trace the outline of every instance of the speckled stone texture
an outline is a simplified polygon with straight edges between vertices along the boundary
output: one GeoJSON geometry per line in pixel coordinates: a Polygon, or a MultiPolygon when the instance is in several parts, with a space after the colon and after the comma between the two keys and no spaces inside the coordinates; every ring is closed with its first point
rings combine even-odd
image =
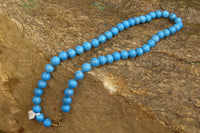
{"type": "Polygon", "coordinates": [[[10,1],[0,0],[0,132],[29,133],[78,133],[82,132],[109,133],[200,133],[200,23],[200,2],[196,0],[135,0],[131,1],[125,0],[106,0],[102,1],[86,0],[23,0],[10,1]],[[63,115],[61,111],[63,92],[67,85],[68,80],[74,77],[75,71],[80,70],[83,63],[90,62],[91,58],[103,55],[111,54],[116,51],[128,50],[139,47],[146,43],[148,39],[159,31],[169,27],[173,23],[166,19],[157,19],[147,23],[139,25],[124,31],[104,44],[70,60],[64,62],[56,68],[42,96],[42,112],[49,118],[53,120],[54,126],[46,128],[40,123],[33,120],[28,120],[28,112],[33,106],[32,102],[33,92],[44,69],[45,64],[49,63],[51,57],[57,55],[60,51],[75,47],[94,38],[110,29],[118,23],[133,17],[147,14],[151,11],[157,10],[167,10],[176,14],[183,19],[184,28],[172,36],[162,40],[148,53],[134,59],[122,60],[111,64],[93,68],[92,71],[86,74],[84,79],[78,82],[78,86],[75,90],[70,113],[63,115]]]}

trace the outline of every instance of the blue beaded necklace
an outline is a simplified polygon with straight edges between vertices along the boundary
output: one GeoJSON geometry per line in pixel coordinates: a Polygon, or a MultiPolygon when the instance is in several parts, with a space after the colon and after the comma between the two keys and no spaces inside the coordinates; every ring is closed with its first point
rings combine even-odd
{"type": "Polygon", "coordinates": [[[68,89],[67,87],[64,91],[65,96],[63,99],[63,104],[61,108],[62,111],[66,113],[70,111],[70,104],[72,101],[71,97],[73,94],[73,88],[77,88],[77,80],[80,80],[84,78],[84,73],[88,72],[90,71],[92,67],[96,67],[100,65],[103,65],[107,63],[109,64],[115,62],[113,61],[118,61],[121,59],[133,58],[137,56],[140,56],[150,51],[150,49],[154,47],[156,43],[158,43],[160,39],[162,39],[171,35],[175,34],[175,32],[180,30],[183,26],[182,20],[179,16],[178,18],[174,13],[170,14],[166,10],[162,12],[161,11],[151,12],[150,13],[146,15],[142,15],[139,17],[130,18],[130,19],[118,24],[109,31],[107,31],[102,35],[98,36],[98,39],[92,39],[92,41],[83,43],[83,46],[77,46],[74,51],[74,49],[70,49],[66,52],[63,51],[59,53],[59,56],[55,56],[51,58],[51,63],[46,65],[45,68],[45,72],[42,73],[42,79],[38,81],[38,88],[35,88],[34,92],[35,96],[33,97],[32,101],[35,105],[33,106],[31,111],[28,112],[29,118],[30,119],[36,118],[36,121],[41,122],[43,122],[44,127],[49,127],[53,124],[52,123],[50,119],[45,117],[43,113],[41,113],[41,108],[39,104],[40,104],[41,100],[40,96],[41,96],[43,92],[43,87],[44,89],[47,85],[47,81],[51,78],[51,74],[54,70],[54,67],[60,64],[61,61],[64,61],[68,59],[68,58],[72,58],[83,53],[84,51],[88,51],[93,47],[98,47],[100,43],[105,43],[107,39],[108,40],[115,36],[120,32],[130,27],[147,22],[149,22],[154,19],[163,17],[164,18],[168,18],[168,16],[170,20],[175,22],[174,26],[169,27],[168,29],[164,29],[163,31],[159,31],[156,35],[153,35],[151,39],[147,41],[147,44],[144,44],[140,49],[140,47],[134,50],[134,49],[127,51],[124,50],[119,53],[120,52],[115,52],[111,55],[101,56],[98,58],[92,58],[90,63],[84,63],[82,66],[82,70],[78,71],[76,71],[75,75],[75,79],[73,79],[69,80],[68,85],[68,89]]]}

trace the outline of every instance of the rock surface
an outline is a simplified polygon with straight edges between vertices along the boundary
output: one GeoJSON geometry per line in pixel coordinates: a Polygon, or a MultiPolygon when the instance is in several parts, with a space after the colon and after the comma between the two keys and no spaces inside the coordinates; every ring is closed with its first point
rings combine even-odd
{"type": "Polygon", "coordinates": [[[84,132],[149,133],[196,133],[200,132],[200,54],[200,2],[193,0],[189,2],[187,0],[173,1],[159,0],[143,1],[135,0],[131,2],[127,0],[105,1],[82,0],[82,1],[59,0],[55,1],[51,0],[41,1],[37,0],[17,1],[10,1],[0,0],[0,98],[0,132],[23,132],[27,133],[50,132],[84,132]],[[45,115],[53,120],[55,127],[60,120],[60,125],[56,127],[45,128],[42,124],[32,120],[28,120],[28,112],[32,107],[32,103],[33,91],[44,69],[45,64],[49,63],[50,58],[63,50],[73,48],[102,34],[118,23],[129,18],[145,14],[157,10],[167,10],[175,13],[183,19],[184,28],[174,35],[162,40],[148,53],[134,59],[123,60],[107,65],[95,68],[90,72],[85,75],[85,79],[80,81],[74,95],[70,113],[63,115],[60,109],[62,103],[63,91],[67,86],[67,81],[74,77],[75,70],[80,70],[82,63],[89,62],[92,57],[110,54],[116,51],[128,50],[131,48],[136,48],[147,42],[150,37],[157,32],[172,25],[171,21],[164,19],[158,19],[148,23],[136,26],[125,31],[104,44],[70,60],[63,62],[52,75],[52,79],[48,82],[48,86],[44,91],[42,98],[42,110],[45,115]]]}

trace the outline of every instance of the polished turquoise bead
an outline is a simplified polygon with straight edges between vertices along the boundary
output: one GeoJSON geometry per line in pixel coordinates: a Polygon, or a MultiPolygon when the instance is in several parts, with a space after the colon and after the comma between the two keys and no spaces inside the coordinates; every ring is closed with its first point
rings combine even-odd
{"type": "Polygon", "coordinates": [[[61,108],[64,113],[71,111],[70,110],[70,105],[62,105],[62,107],[61,108]]]}
{"type": "Polygon", "coordinates": [[[112,63],[114,61],[114,57],[111,55],[106,55],[107,61],[107,63],[112,63]]]}
{"type": "Polygon", "coordinates": [[[92,58],[91,60],[91,64],[94,68],[95,67],[99,66],[100,62],[101,61],[97,58],[92,58]]]}
{"type": "Polygon", "coordinates": [[[136,51],[138,56],[144,55],[143,54],[143,49],[141,48],[137,48],[136,51]]]}
{"type": "Polygon", "coordinates": [[[110,29],[112,30],[110,31],[114,34],[112,35],[117,35],[119,32],[118,28],[114,27],[110,29]]]}
{"type": "Polygon", "coordinates": [[[50,64],[47,64],[45,67],[45,71],[49,73],[53,72],[54,70],[54,66],[50,64]]]}
{"type": "Polygon", "coordinates": [[[117,61],[121,59],[121,54],[117,52],[114,52],[113,55],[115,61],[117,61]]]}
{"type": "Polygon", "coordinates": [[[161,40],[162,39],[166,36],[165,35],[163,31],[158,31],[157,34],[161,40]]]}
{"type": "Polygon", "coordinates": [[[55,56],[51,58],[51,64],[56,66],[57,65],[61,64],[60,63],[60,58],[56,56],[55,56]]]}
{"type": "Polygon", "coordinates": [[[34,96],[32,100],[33,103],[36,104],[40,104],[41,100],[42,99],[38,96],[34,96]]]}
{"type": "Polygon", "coordinates": [[[134,17],[135,23],[136,25],[140,24],[140,18],[138,17],[134,17]]]}
{"type": "Polygon", "coordinates": [[[178,31],[181,29],[181,28],[179,24],[174,24],[174,26],[177,32],[178,31]]]}
{"type": "Polygon", "coordinates": [[[144,17],[146,17],[146,22],[150,22],[152,19],[151,15],[148,14],[144,17]]]}
{"type": "Polygon", "coordinates": [[[72,100],[71,97],[65,96],[63,99],[63,104],[71,104],[72,100]]]}
{"type": "Polygon", "coordinates": [[[158,18],[162,17],[162,12],[158,10],[154,13],[156,13],[156,18],[158,18]]]}
{"type": "Polygon", "coordinates": [[[127,21],[129,21],[131,27],[135,25],[135,20],[132,18],[131,18],[127,21]]]}
{"type": "Polygon", "coordinates": [[[77,81],[73,79],[69,80],[68,84],[69,88],[76,88],[77,86],[77,81]]]}
{"type": "Polygon", "coordinates": [[[122,24],[123,24],[125,29],[129,28],[130,26],[130,25],[129,21],[123,21],[122,24]]]}
{"type": "Polygon", "coordinates": [[[102,65],[106,64],[107,60],[108,59],[104,56],[100,56],[99,59],[101,65],[102,65]]]}
{"type": "Polygon", "coordinates": [[[64,92],[65,96],[69,96],[69,97],[73,95],[74,92],[73,89],[68,88],[64,90],[64,92]]]}
{"type": "Polygon", "coordinates": [[[36,115],[36,119],[38,122],[42,122],[44,120],[44,116],[41,112],[39,115],[36,115]]]}
{"type": "Polygon", "coordinates": [[[84,63],[82,66],[82,71],[85,72],[89,72],[91,69],[91,64],[87,63],[84,63]]]}
{"type": "Polygon", "coordinates": [[[169,12],[165,10],[164,12],[163,10],[163,18],[165,18],[169,17],[169,12]]]}
{"type": "Polygon", "coordinates": [[[121,58],[123,59],[127,59],[129,56],[129,54],[126,50],[122,50],[124,51],[121,51],[121,58]]]}
{"type": "Polygon", "coordinates": [[[43,90],[39,88],[35,88],[34,93],[36,96],[41,96],[43,94],[43,90]]]}
{"type": "Polygon", "coordinates": [[[152,18],[153,19],[157,18],[156,17],[156,13],[154,12],[150,12],[150,14],[149,14],[152,18]]]}
{"type": "Polygon", "coordinates": [[[172,27],[169,27],[170,34],[175,34],[176,32],[176,28],[174,26],[170,26],[172,27]]]}
{"type": "Polygon", "coordinates": [[[165,35],[165,37],[168,37],[170,35],[170,31],[168,29],[164,29],[163,31],[165,35]]]}
{"type": "Polygon", "coordinates": [[[67,52],[69,56],[69,58],[74,58],[76,55],[76,51],[73,49],[69,49],[67,52]]]}
{"type": "Polygon", "coordinates": [[[76,80],[80,80],[84,78],[84,73],[81,71],[77,71],[76,70],[75,77],[76,80]]]}
{"type": "Polygon", "coordinates": [[[36,113],[40,113],[41,111],[41,107],[38,105],[34,105],[32,108],[33,112],[36,113]]]}
{"type": "Polygon", "coordinates": [[[122,23],[119,23],[119,25],[118,23],[116,27],[120,30],[118,31],[123,31],[125,28],[123,24],[122,23]]]}
{"type": "Polygon", "coordinates": [[[140,21],[141,23],[145,23],[146,21],[146,17],[143,15],[140,16],[140,21]]]}
{"type": "Polygon", "coordinates": [[[43,72],[41,78],[42,76],[42,80],[46,81],[50,79],[51,78],[51,74],[46,72],[43,72]]]}
{"type": "Polygon", "coordinates": [[[106,42],[106,36],[104,35],[100,35],[98,38],[99,42],[102,43],[106,42]]]}
{"type": "Polygon", "coordinates": [[[59,53],[59,58],[63,61],[67,59],[68,57],[68,56],[67,52],[63,51],[59,53]]]}
{"type": "Polygon", "coordinates": [[[136,57],[137,55],[137,54],[136,50],[132,49],[130,50],[129,51],[129,57],[132,58],[136,57]]]}
{"type": "Polygon", "coordinates": [[[45,120],[44,118],[43,125],[46,127],[50,127],[52,123],[50,119],[46,118],[45,120]]]}
{"type": "Polygon", "coordinates": [[[177,15],[173,13],[169,15],[169,19],[172,21],[175,20],[176,16],[177,15]]]}
{"type": "Polygon", "coordinates": [[[83,45],[85,51],[88,51],[92,48],[92,44],[88,42],[84,42],[83,45]]]}
{"type": "Polygon", "coordinates": [[[175,20],[176,25],[177,23],[182,22],[182,19],[180,17],[176,17],[175,20]]]}
{"type": "Polygon", "coordinates": [[[150,46],[146,44],[142,46],[143,51],[146,53],[150,51],[150,46]]]}
{"type": "Polygon", "coordinates": [[[41,89],[46,87],[47,85],[46,81],[42,80],[39,80],[38,83],[38,87],[41,88],[41,89]]]}
{"type": "Polygon", "coordinates": [[[156,43],[153,39],[151,39],[147,41],[147,43],[150,47],[154,47],[156,43]]]}
{"type": "Polygon", "coordinates": [[[75,50],[77,54],[82,54],[84,51],[84,47],[79,45],[79,46],[76,47],[75,50]]]}
{"type": "Polygon", "coordinates": [[[92,39],[91,43],[93,47],[98,47],[100,42],[99,41],[98,39],[92,39]]]}
{"type": "Polygon", "coordinates": [[[113,36],[112,32],[111,31],[107,31],[103,34],[105,35],[107,39],[111,39],[113,36]]]}
{"type": "Polygon", "coordinates": [[[160,39],[158,35],[153,35],[152,37],[152,41],[153,39],[156,43],[159,42],[160,39]]]}

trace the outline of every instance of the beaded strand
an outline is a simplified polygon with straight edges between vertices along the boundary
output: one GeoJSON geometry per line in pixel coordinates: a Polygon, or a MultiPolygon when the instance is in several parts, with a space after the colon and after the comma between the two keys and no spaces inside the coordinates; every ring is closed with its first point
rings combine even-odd
{"type": "Polygon", "coordinates": [[[80,45],[75,48],[75,51],[74,49],[70,49],[66,52],[64,51],[60,52],[58,56],[55,56],[51,58],[51,63],[46,65],[45,68],[45,72],[43,72],[41,77],[42,79],[38,81],[38,88],[35,88],[34,92],[35,96],[33,97],[32,101],[35,105],[33,106],[31,111],[29,111],[29,119],[33,119],[35,117],[38,122],[43,122],[44,127],[49,127],[53,124],[52,123],[50,119],[45,117],[43,113],[41,113],[41,108],[39,104],[41,103],[41,98],[39,97],[43,94],[43,90],[47,85],[47,81],[51,79],[51,74],[54,70],[54,67],[58,65],[63,61],[67,60],[69,58],[73,58],[77,55],[81,55],[84,51],[88,51],[92,48],[98,47],[101,43],[105,43],[107,39],[108,40],[115,36],[120,32],[130,27],[147,22],[149,22],[154,19],[163,17],[164,18],[169,18],[170,20],[175,22],[175,24],[167,29],[161,30],[163,31],[158,31],[156,35],[153,35],[151,39],[147,41],[147,44],[145,44],[141,47],[135,49],[132,49],[128,51],[124,50],[119,53],[120,52],[115,52],[111,55],[109,54],[105,56],[101,56],[97,58],[92,58],[90,63],[84,63],[81,70],[75,72],[75,79],[72,79],[68,81],[68,86],[69,87],[64,90],[65,97],[63,99],[63,104],[61,108],[62,112],[69,112],[70,110],[70,104],[72,100],[71,96],[73,95],[74,91],[73,89],[77,87],[78,83],[76,82],[84,78],[84,73],[88,72],[90,71],[92,67],[96,67],[100,65],[103,65],[107,63],[109,64],[114,62],[115,61],[119,61],[120,59],[135,58],[136,56],[140,56],[150,51],[150,49],[154,47],[156,43],[157,43],[162,39],[169,36],[175,34],[177,30],[178,32],[183,26],[182,20],[181,18],[176,16],[174,13],[171,14],[166,10],[162,12],[161,11],[151,12],[150,13],[146,15],[142,15],[139,17],[130,18],[129,20],[126,20],[121,23],[117,24],[117,26],[110,29],[112,30],[108,31],[107,31],[96,39],[92,39],[91,42],[84,42],[82,46],[80,45]]]}

